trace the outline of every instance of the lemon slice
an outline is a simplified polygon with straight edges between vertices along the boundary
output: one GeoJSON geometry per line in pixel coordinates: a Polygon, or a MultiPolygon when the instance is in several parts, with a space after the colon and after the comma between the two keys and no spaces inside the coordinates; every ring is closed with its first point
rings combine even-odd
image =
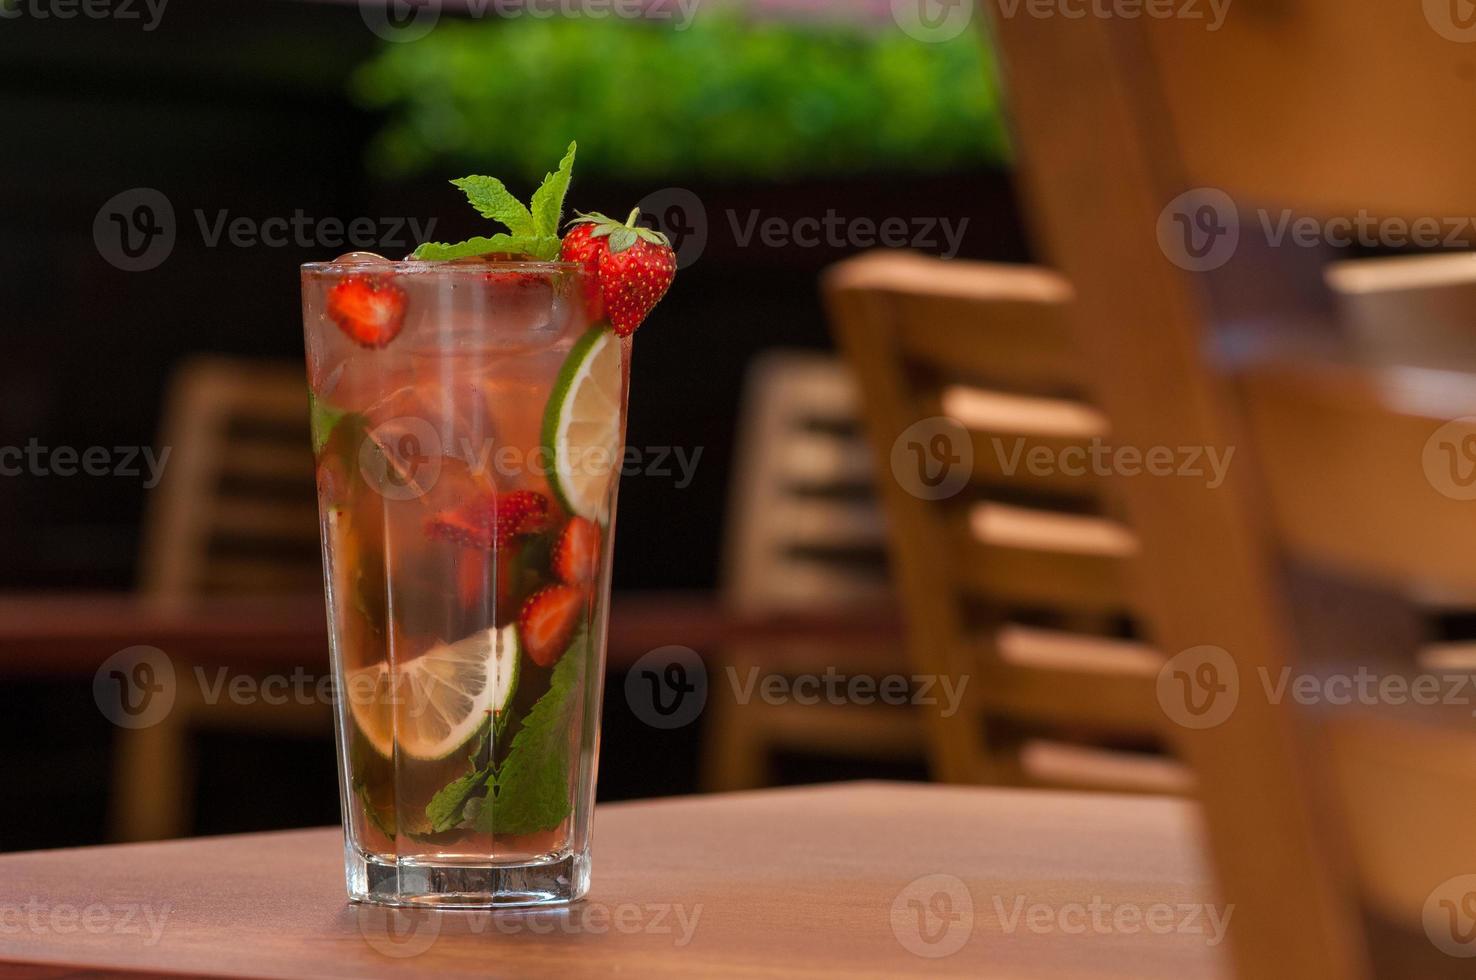
{"type": "Polygon", "coordinates": [[[384,758],[392,757],[396,743],[402,755],[421,760],[437,760],[449,757],[473,738],[490,716],[498,720],[512,700],[519,674],[520,648],[515,625],[499,629],[489,628],[452,643],[439,645],[392,671],[384,662],[350,672],[347,678],[350,709],[360,733],[384,758]]]}
{"type": "Polygon", "coordinates": [[[599,326],[585,334],[574,345],[561,368],[545,412],[541,442],[551,462],[550,483],[561,504],[569,513],[604,523],[611,474],[621,454],[622,378],[620,340],[607,329],[599,326]]]}

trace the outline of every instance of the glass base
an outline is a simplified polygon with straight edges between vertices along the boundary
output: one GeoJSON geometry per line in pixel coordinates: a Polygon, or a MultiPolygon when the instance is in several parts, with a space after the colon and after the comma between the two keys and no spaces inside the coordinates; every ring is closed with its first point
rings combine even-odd
{"type": "Polygon", "coordinates": [[[518,863],[459,863],[403,858],[397,862],[347,849],[346,870],[349,897],[352,901],[391,906],[454,909],[520,908],[564,905],[584,897],[590,886],[590,865],[588,852],[518,863]]]}

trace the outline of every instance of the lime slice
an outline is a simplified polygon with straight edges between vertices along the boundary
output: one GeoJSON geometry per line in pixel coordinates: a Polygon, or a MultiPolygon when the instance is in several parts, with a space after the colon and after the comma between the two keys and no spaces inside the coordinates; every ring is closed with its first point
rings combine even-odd
{"type": "Polygon", "coordinates": [[[604,523],[610,476],[621,453],[621,410],[622,386],[620,341],[607,329],[599,326],[585,334],[574,345],[561,368],[544,415],[542,435],[543,448],[551,461],[550,483],[561,504],[571,513],[604,523]]]}
{"type": "Polygon", "coordinates": [[[515,625],[500,629],[489,628],[452,643],[439,645],[393,671],[384,663],[350,672],[347,678],[351,713],[361,734],[382,756],[391,757],[396,740],[402,755],[421,760],[439,760],[450,756],[474,737],[491,714],[500,725],[515,690],[519,674],[520,648],[515,625]]]}

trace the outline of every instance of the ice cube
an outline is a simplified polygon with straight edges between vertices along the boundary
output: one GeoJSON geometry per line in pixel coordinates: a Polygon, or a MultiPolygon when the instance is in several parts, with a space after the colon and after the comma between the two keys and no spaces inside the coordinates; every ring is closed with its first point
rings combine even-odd
{"type": "Polygon", "coordinates": [[[385,475],[423,493],[439,478],[442,460],[456,460],[481,470],[491,442],[485,398],[480,386],[469,376],[458,375],[453,365],[445,362],[410,366],[410,381],[371,405],[364,413],[370,434],[391,468],[385,475]]]}
{"type": "Polygon", "coordinates": [[[333,260],[333,265],[365,266],[391,265],[393,261],[375,253],[364,251],[354,251],[342,255],[333,260]]]}

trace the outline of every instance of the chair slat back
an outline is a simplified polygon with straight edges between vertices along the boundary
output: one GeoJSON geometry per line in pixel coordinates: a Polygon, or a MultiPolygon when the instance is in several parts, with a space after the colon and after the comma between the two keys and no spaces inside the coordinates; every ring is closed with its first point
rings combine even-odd
{"type": "MultiPolygon", "coordinates": [[[[1441,492],[1443,452],[1459,463],[1469,427],[1442,425],[1470,411],[1468,385],[1416,374],[1359,377],[1345,369],[1255,366],[1232,373],[1235,298],[1223,288],[1243,258],[1264,275],[1286,278],[1304,270],[1307,248],[1273,243],[1264,223],[1282,217],[1453,218],[1476,213],[1476,186],[1465,171],[1476,142],[1476,117],[1467,110],[1471,31],[1458,3],[1349,4],[1327,0],[1237,0],[1218,30],[1184,19],[996,17],[1034,218],[1050,257],[1075,288],[1075,336],[1092,361],[1113,366],[1094,375],[1094,392],[1123,444],[1235,448],[1235,464],[1220,487],[1144,477],[1118,480],[1128,516],[1140,536],[1143,597],[1151,635],[1168,654],[1218,647],[1230,658],[1240,685],[1222,722],[1177,728],[1178,740],[1198,777],[1224,902],[1234,902],[1237,975],[1252,978],[1330,977],[1455,975],[1420,930],[1424,907],[1470,851],[1470,833],[1438,815],[1470,804],[1470,727],[1451,728],[1446,712],[1308,710],[1261,695],[1261,677],[1371,667],[1392,676],[1417,666],[1407,609],[1340,599],[1366,588],[1411,595],[1437,588],[1469,596],[1471,513],[1441,492]],[[1210,262],[1189,249],[1209,242],[1175,237],[1176,202],[1188,191],[1222,193],[1213,225],[1238,231],[1241,243],[1210,262]],[[1341,583],[1321,601],[1304,601],[1297,585],[1307,574],[1341,583]],[[1395,936],[1363,918],[1370,905],[1397,927],[1395,936]]],[[[1294,317],[1309,312],[1286,299],[1326,292],[1315,277],[1263,291],[1294,317]]],[[[1206,698],[1230,691],[1223,667],[1214,667],[1206,698]]]]}
{"type": "Polygon", "coordinates": [[[306,384],[299,367],[204,357],[188,361],[177,370],[169,393],[161,436],[171,453],[163,476],[150,501],[140,565],[140,590],[161,602],[181,602],[202,594],[300,592],[321,588],[321,566],[306,384]]]}
{"type": "Polygon", "coordinates": [[[1140,599],[1133,569],[1138,541],[1118,519],[1091,462],[1110,436],[1107,418],[1082,396],[1087,373],[1068,331],[1071,290],[1059,276],[1035,268],[928,259],[905,253],[872,253],[841,263],[827,272],[824,285],[836,338],[856,372],[890,522],[893,561],[903,593],[912,660],[920,672],[971,679],[975,699],[953,719],[934,719],[931,749],[939,775],[958,781],[1025,779],[1018,730],[1067,728],[1152,741],[1158,720],[1151,689],[1159,660],[1150,650],[1123,663],[1099,636],[1133,613],[1140,599]],[[1056,656],[1061,644],[1018,643],[1021,620],[1052,626],[1051,634],[1084,639],[1073,657],[1056,656]]]}
{"type": "Polygon", "coordinates": [[[739,436],[725,552],[724,601],[735,609],[755,613],[789,609],[864,605],[889,601],[893,593],[885,569],[883,519],[873,485],[871,461],[860,432],[855,384],[844,365],[831,356],[802,352],[772,352],[751,367],[744,398],[745,429],[739,436]]]}
{"type": "Polygon", "coordinates": [[[1470,499],[1476,499],[1476,379],[1466,375],[1415,369],[1372,371],[1334,367],[1308,368],[1280,365],[1250,370],[1241,378],[1248,438],[1257,453],[1274,532],[1284,550],[1320,566],[1417,595],[1422,592],[1476,598],[1476,520],[1472,520],[1470,499]]]}

